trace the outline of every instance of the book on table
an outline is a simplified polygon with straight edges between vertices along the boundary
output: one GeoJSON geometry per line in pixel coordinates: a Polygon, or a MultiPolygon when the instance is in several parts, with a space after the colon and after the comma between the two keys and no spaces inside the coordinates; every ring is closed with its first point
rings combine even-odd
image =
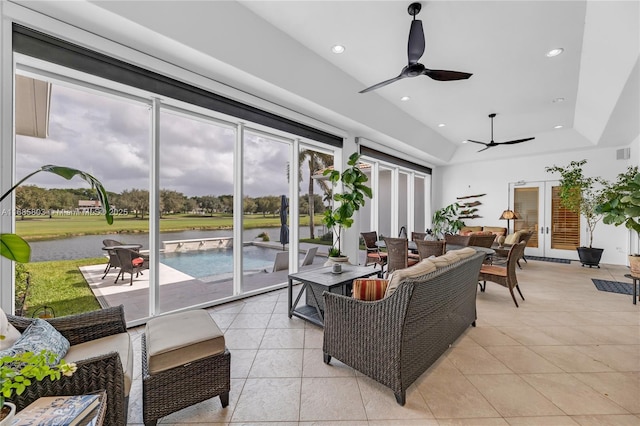
{"type": "Polygon", "coordinates": [[[100,403],[99,395],[77,395],[73,396],[62,396],[42,397],[33,402],[23,410],[17,413],[13,421],[12,426],[25,426],[29,425],[52,426],[73,426],[77,425],[85,419],[100,403]]]}

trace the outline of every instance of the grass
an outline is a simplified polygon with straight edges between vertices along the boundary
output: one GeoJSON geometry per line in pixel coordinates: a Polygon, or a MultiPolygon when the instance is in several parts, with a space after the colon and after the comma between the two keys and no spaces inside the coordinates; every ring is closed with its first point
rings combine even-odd
{"type": "Polygon", "coordinates": [[[73,260],[38,262],[23,264],[31,276],[31,282],[27,295],[25,316],[32,316],[34,312],[45,305],[54,309],[56,317],[101,309],[99,304],[78,268],[82,266],[101,264],[106,264],[106,257],[73,260]]]}
{"type": "MultiPolygon", "coordinates": [[[[149,228],[148,218],[142,219],[131,216],[115,216],[113,225],[108,225],[103,216],[93,215],[76,215],[72,216],[52,216],[27,217],[23,220],[16,218],[16,233],[28,241],[32,241],[72,237],[73,236],[113,234],[140,233],[148,232],[149,228]]],[[[160,232],[202,229],[201,230],[230,229],[234,226],[232,215],[199,216],[178,214],[163,217],[160,221],[160,232]]],[[[245,229],[268,227],[280,227],[280,221],[279,216],[244,215],[244,225],[245,229]]],[[[309,226],[309,216],[300,216],[300,226],[309,226]]]]}

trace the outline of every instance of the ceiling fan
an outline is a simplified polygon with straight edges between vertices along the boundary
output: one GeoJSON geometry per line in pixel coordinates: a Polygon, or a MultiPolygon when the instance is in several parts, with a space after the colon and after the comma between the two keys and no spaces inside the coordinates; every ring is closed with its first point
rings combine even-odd
{"type": "Polygon", "coordinates": [[[493,120],[497,114],[496,113],[492,113],[487,116],[491,118],[491,141],[488,143],[472,140],[469,139],[468,142],[471,142],[485,145],[486,147],[477,152],[481,152],[492,147],[500,145],[516,144],[528,141],[535,139],[535,137],[521,139],[503,142],[494,142],[493,137],[493,120]]]}
{"type": "Polygon", "coordinates": [[[415,17],[421,10],[421,4],[416,2],[411,4],[408,8],[409,15],[413,16],[413,20],[411,24],[408,42],[408,65],[404,67],[398,76],[388,80],[378,83],[359,92],[360,93],[365,93],[382,87],[399,80],[410,77],[415,77],[421,75],[425,75],[435,80],[446,81],[468,79],[472,74],[463,72],[443,70],[434,70],[426,68],[423,64],[417,62],[422,56],[425,50],[425,42],[423,29],[421,20],[416,20],[415,17]]]}

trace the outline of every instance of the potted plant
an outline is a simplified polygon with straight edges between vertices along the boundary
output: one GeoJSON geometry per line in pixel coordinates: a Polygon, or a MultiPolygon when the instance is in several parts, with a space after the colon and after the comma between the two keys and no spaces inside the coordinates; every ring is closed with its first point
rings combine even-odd
{"type": "Polygon", "coordinates": [[[560,190],[559,194],[561,205],[570,211],[578,213],[586,219],[589,237],[589,247],[576,247],[582,266],[598,266],[604,249],[592,247],[594,230],[597,224],[602,218],[602,214],[597,211],[596,207],[606,201],[610,183],[600,177],[586,177],[582,168],[587,162],[585,159],[580,161],[571,161],[566,167],[554,166],[544,168],[547,172],[560,174],[560,190]]]}
{"type": "Polygon", "coordinates": [[[461,205],[457,202],[435,211],[432,219],[433,233],[440,239],[444,239],[445,234],[456,234],[465,226],[464,222],[458,218],[461,205]]]}
{"type": "Polygon", "coordinates": [[[349,259],[341,253],[341,240],[342,230],[350,228],[353,223],[353,216],[365,203],[365,197],[372,198],[372,189],[364,184],[369,180],[367,176],[358,166],[358,161],[361,155],[357,153],[352,153],[347,163],[348,167],[341,173],[333,169],[326,169],[322,174],[328,177],[334,187],[340,181],[343,185],[343,193],[333,193],[333,200],[339,203],[339,206],[334,209],[329,209],[325,211],[322,221],[328,228],[332,229],[334,237],[334,243],[329,252],[330,259],[334,261],[341,261],[345,262],[349,259]]]}
{"type": "MultiPolygon", "coordinates": [[[[617,226],[624,224],[628,229],[636,232],[640,238],[640,174],[637,167],[633,166],[628,168],[627,172],[619,174],[615,182],[608,186],[605,201],[596,207],[596,211],[603,216],[603,222],[606,224],[613,224],[617,226]]],[[[640,277],[640,254],[629,254],[629,261],[632,276],[640,277]]]]}
{"type": "MultiPolygon", "coordinates": [[[[69,180],[78,175],[87,182],[95,189],[102,206],[106,219],[109,224],[113,224],[113,219],[107,193],[102,184],[93,176],[85,172],[75,169],[66,167],[51,165],[45,165],[23,178],[0,197],[0,203],[13,191],[25,181],[36,174],[43,171],[53,173],[66,179],[69,180]]],[[[0,255],[12,260],[24,263],[29,262],[30,258],[30,245],[23,239],[16,234],[0,233],[0,255]]]]}
{"type": "MultiPolygon", "coordinates": [[[[60,379],[61,375],[70,376],[77,370],[75,363],[67,363],[62,359],[59,364],[55,364],[55,354],[44,350],[40,353],[26,352],[0,357],[0,408],[0,426],[5,425],[10,425],[16,409],[15,405],[5,401],[5,398],[10,398],[15,393],[20,396],[32,382],[32,379],[40,381],[48,377],[51,381],[60,379]]],[[[5,338],[1,334],[0,339],[5,338]]]]}

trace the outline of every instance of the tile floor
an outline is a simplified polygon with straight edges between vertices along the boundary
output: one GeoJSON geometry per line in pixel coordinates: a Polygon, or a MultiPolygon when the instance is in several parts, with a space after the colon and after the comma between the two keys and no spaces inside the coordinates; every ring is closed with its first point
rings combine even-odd
{"type": "MultiPolygon", "coordinates": [[[[209,309],[212,316],[223,330],[232,356],[230,405],[223,410],[217,397],[162,418],[159,423],[169,425],[371,425],[640,425],[640,304],[632,305],[631,296],[597,291],[590,278],[624,281],[625,267],[602,265],[602,269],[581,268],[575,261],[568,265],[530,260],[518,274],[525,300],[516,309],[506,288],[488,282],[486,293],[477,293],[478,326],[467,330],[446,353],[409,388],[405,407],[398,406],[391,391],[335,360],[328,366],[322,362],[322,329],[286,314],[286,289],[209,309]]],[[[141,424],[140,334],[144,327],[129,330],[134,338],[136,354],[135,377],[129,407],[129,425],[141,424]]]]}

